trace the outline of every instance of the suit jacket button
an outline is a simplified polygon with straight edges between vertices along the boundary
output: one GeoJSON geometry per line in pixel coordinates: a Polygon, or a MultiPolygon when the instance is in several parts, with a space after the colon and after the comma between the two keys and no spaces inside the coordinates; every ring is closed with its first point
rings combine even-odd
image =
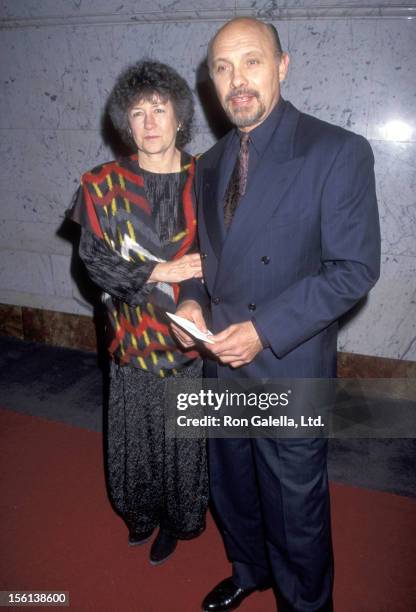
{"type": "Polygon", "coordinates": [[[218,305],[220,302],[220,298],[218,297],[214,297],[212,300],[213,304],[218,305]]]}
{"type": "Polygon", "coordinates": [[[251,303],[248,305],[248,309],[251,311],[255,311],[256,309],[256,305],[255,303],[251,303]]]}
{"type": "Polygon", "coordinates": [[[204,253],[200,253],[200,256],[202,260],[205,260],[207,257],[207,253],[203,252],[204,253]]]}
{"type": "Polygon", "coordinates": [[[270,257],[266,256],[264,256],[261,258],[261,262],[265,265],[269,264],[270,262],[270,257]]]}

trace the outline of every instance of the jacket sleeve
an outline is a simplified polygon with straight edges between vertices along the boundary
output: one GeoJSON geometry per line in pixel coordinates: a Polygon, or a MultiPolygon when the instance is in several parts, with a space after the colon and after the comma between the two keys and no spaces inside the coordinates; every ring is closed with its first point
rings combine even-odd
{"type": "MultiPolygon", "coordinates": [[[[181,283],[180,286],[178,305],[186,300],[195,300],[203,309],[208,307],[210,303],[209,297],[205,286],[203,280],[199,279],[190,279],[181,283]]],[[[196,169],[195,178],[193,185],[194,200],[197,206],[199,205],[199,200],[198,196],[199,190],[200,163],[197,159],[196,164],[196,169]]],[[[196,237],[196,248],[199,252],[199,243],[196,237]]]]}
{"type": "Polygon", "coordinates": [[[101,289],[112,296],[125,302],[134,307],[146,299],[154,287],[154,283],[146,283],[157,263],[152,261],[140,262],[140,263],[128,261],[122,258],[117,252],[110,249],[105,242],[86,229],[82,227],[79,254],[86,267],[91,278],[101,289]]]}
{"type": "Polygon", "coordinates": [[[353,135],[348,137],[340,149],[324,183],[321,202],[321,265],[319,271],[296,282],[277,297],[258,309],[254,318],[254,323],[260,334],[277,356],[282,357],[289,352],[328,326],[356,304],[378,280],[380,268],[380,234],[374,175],[374,159],[370,145],[363,137],[353,135]]]}
{"type": "Polygon", "coordinates": [[[181,283],[179,296],[178,305],[186,300],[193,300],[199,303],[202,308],[207,307],[210,303],[209,297],[207,291],[203,282],[201,279],[190,279],[181,283]]]}

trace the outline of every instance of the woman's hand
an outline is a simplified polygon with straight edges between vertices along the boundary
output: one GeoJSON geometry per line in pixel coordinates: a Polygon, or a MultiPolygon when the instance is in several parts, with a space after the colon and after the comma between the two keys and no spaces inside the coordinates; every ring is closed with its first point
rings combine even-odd
{"type": "Polygon", "coordinates": [[[147,282],[166,282],[170,283],[179,282],[192,278],[201,278],[202,276],[201,258],[199,253],[192,254],[187,254],[176,260],[160,263],[157,264],[147,282]]]}

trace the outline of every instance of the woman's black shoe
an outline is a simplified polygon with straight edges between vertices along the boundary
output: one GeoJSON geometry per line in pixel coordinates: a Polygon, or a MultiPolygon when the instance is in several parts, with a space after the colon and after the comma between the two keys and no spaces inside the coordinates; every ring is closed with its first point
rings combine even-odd
{"type": "Polygon", "coordinates": [[[148,542],[150,539],[153,533],[154,529],[153,528],[147,532],[143,532],[140,534],[134,532],[130,532],[129,534],[128,541],[129,546],[140,546],[148,542]]]}
{"type": "Polygon", "coordinates": [[[177,539],[171,536],[164,531],[160,530],[152,545],[150,552],[150,563],[153,565],[158,565],[162,563],[168,559],[173,553],[177,545],[177,539]]]}

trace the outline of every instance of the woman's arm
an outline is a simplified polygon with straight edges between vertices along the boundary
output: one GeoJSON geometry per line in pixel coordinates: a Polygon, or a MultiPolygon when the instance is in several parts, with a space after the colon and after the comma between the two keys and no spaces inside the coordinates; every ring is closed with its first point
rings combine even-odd
{"type": "Polygon", "coordinates": [[[116,252],[111,250],[106,243],[87,230],[82,227],[79,254],[86,267],[91,278],[99,287],[112,296],[125,302],[135,307],[152,292],[152,285],[148,281],[157,263],[152,261],[138,263],[125,260],[116,252]]]}
{"type": "Polygon", "coordinates": [[[131,262],[124,259],[117,253],[109,248],[106,243],[87,230],[82,229],[79,252],[92,280],[107,293],[133,306],[139,305],[152,291],[152,284],[158,282],[181,282],[190,278],[198,278],[202,276],[201,263],[199,254],[191,254],[185,255],[177,260],[159,263],[153,261],[141,262],[131,262]]]}

